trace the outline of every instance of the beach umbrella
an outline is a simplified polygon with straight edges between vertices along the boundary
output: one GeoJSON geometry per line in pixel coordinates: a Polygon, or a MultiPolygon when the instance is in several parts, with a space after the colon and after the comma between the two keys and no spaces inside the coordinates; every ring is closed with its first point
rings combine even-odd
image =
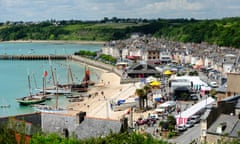
{"type": "Polygon", "coordinates": [[[165,70],[163,74],[166,75],[171,75],[173,73],[169,70],[165,70]]]}
{"type": "Polygon", "coordinates": [[[154,81],[150,83],[150,86],[160,86],[162,84],[158,81],[154,81]]]}

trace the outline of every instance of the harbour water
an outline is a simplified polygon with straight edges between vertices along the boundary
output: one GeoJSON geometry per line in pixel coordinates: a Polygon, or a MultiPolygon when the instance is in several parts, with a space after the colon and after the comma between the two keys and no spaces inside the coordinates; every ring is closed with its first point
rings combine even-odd
{"type": "MultiPolygon", "coordinates": [[[[15,99],[29,95],[29,85],[27,76],[30,75],[31,79],[31,89],[33,92],[36,87],[42,87],[42,81],[43,73],[45,70],[48,72],[48,76],[46,77],[47,85],[52,85],[52,82],[50,66],[51,64],[59,83],[67,83],[69,80],[67,66],[69,64],[73,73],[73,77],[75,82],[80,82],[84,75],[85,66],[73,61],[55,60],[57,61],[51,60],[52,61],[44,60],[34,60],[30,61],[20,60],[0,60],[0,98],[0,105],[10,105],[10,107],[4,108],[0,108],[0,117],[7,116],[29,113],[34,112],[34,109],[30,106],[22,106],[17,103],[15,99]]],[[[44,54],[48,55],[53,54],[72,54],[77,51],[82,50],[96,51],[100,50],[102,45],[92,44],[65,44],[43,43],[0,43],[0,55],[20,55],[25,54],[30,55],[44,54]]],[[[98,81],[99,76],[100,72],[98,70],[90,68],[91,74],[91,79],[94,81],[98,81]]],[[[68,103],[67,99],[63,96],[59,96],[59,105],[64,108],[68,103]]],[[[55,99],[54,96],[52,100],[46,102],[46,104],[51,105],[55,105],[55,99]]]]}

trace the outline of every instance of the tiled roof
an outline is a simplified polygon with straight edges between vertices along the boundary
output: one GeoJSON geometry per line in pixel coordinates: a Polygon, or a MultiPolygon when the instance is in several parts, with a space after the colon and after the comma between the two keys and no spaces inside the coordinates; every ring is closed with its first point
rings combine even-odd
{"type": "Polygon", "coordinates": [[[83,122],[76,128],[75,132],[78,138],[80,139],[94,137],[104,136],[112,132],[115,133],[116,133],[120,132],[121,128],[121,124],[120,121],[112,120],[103,119],[89,118],[85,118],[83,122]]]}
{"type": "Polygon", "coordinates": [[[236,131],[237,126],[239,129],[239,123],[240,123],[238,119],[238,117],[229,115],[221,114],[217,119],[210,127],[207,131],[207,132],[212,134],[223,135],[228,134],[228,136],[236,136],[237,134],[237,129],[236,131]],[[217,128],[223,123],[227,124],[226,125],[226,128],[222,130],[222,133],[221,134],[217,133],[217,128]]]}

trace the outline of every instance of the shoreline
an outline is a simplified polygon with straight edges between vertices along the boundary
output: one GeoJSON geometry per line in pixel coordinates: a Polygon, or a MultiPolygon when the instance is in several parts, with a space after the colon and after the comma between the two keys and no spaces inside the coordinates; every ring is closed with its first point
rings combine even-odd
{"type": "Polygon", "coordinates": [[[75,40],[12,40],[8,41],[0,41],[0,43],[49,43],[64,44],[103,44],[106,42],[104,41],[91,41],[75,40]]]}
{"type": "MultiPolygon", "coordinates": [[[[86,93],[91,95],[91,97],[84,97],[84,100],[80,102],[76,102],[68,103],[67,108],[68,109],[70,110],[69,114],[74,114],[77,112],[82,111],[86,112],[86,117],[91,117],[107,119],[120,120],[125,114],[126,116],[126,112],[125,110],[121,111],[113,111],[110,106],[110,101],[115,101],[119,99],[127,99],[127,98],[135,96],[136,87],[132,83],[124,84],[120,84],[121,76],[120,76],[110,69],[105,69],[99,65],[97,65],[92,63],[86,62],[82,62],[85,60],[81,59],[74,59],[73,61],[80,64],[84,64],[88,63],[87,65],[92,68],[101,71],[101,75],[100,73],[98,84],[97,82],[95,86],[90,87],[89,91],[86,93]]],[[[91,61],[93,62],[95,63],[95,61],[91,61]]]]}

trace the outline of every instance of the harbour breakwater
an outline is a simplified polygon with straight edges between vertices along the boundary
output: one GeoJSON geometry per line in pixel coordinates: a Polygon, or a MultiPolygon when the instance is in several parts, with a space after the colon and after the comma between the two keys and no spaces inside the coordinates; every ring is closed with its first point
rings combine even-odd
{"type": "Polygon", "coordinates": [[[64,60],[72,57],[69,55],[0,55],[0,60],[46,60],[50,59],[55,60],[64,60]]]}
{"type": "Polygon", "coordinates": [[[0,60],[49,60],[47,59],[56,60],[67,60],[67,59],[76,61],[80,62],[84,64],[90,65],[97,68],[109,71],[114,73],[120,77],[121,78],[121,82],[119,83],[130,83],[137,82],[140,80],[138,79],[122,79],[122,70],[117,69],[116,67],[112,65],[106,64],[102,62],[79,56],[73,55],[0,55],[0,60]]]}

